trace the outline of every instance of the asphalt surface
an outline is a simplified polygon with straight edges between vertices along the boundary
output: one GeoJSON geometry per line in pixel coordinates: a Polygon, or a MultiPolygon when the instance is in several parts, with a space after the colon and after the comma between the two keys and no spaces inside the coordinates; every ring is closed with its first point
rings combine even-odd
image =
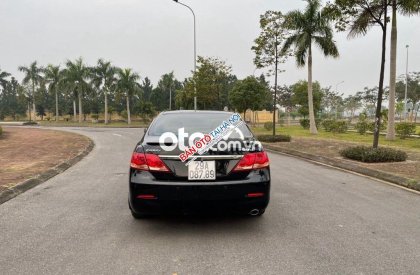
{"type": "Polygon", "coordinates": [[[270,154],[272,174],[272,189],[271,202],[264,216],[257,218],[232,216],[196,217],[162,217],[145,220],[133,220],[127,205],[128,183],[128,166],[132,149],[143,133],[140,129],[86,129],[72,129],[95,140],[96,147],[85,159],[63,173],[5,203],[0,206],[0,274],[256,274],[420,274],[420,196],[396,187],[355,175],[285,156],[270,154]]]}

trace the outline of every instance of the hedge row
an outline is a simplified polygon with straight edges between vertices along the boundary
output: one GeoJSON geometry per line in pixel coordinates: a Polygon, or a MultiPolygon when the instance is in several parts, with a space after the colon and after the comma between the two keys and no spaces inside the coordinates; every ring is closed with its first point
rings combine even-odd
{"type": "Polygon", "coordinates": [[[290,142],[291,140],[291,136],[287,135],[274,135],[276,136],[270,135],[260,135],[256,137],[258,138],[257,139],[262,142],[274,143],[275,142],[290,142]]]}
{"type": "Polygon", "coordinates": [[[358,146],[354,147],[350,147],[340,151],[341,156],[350,159],[369,163],[386,162],[399,162],[407,160],[407,154],[402,151],[390,148],[386,148],[382,147],[376,149],[371,147],[365,146],[358,146]]]}

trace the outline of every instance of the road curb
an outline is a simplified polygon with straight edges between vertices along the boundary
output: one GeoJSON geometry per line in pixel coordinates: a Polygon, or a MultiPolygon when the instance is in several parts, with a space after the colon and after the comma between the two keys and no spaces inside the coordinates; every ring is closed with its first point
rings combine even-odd
{"type": "Polygon", "coordinates": [[[374,178],[388,182],[410,189],[417,191],[420,191],[420,182],[417,183],[411,179],[368,168],[360,166],[354,163],[348,161],[332,158],[315,155],[291,149],[277,147],[267,143],[263,143],[264,147],[265,148],[274,153],[278,153],[285,154],[298,157],[330,166],[338,168],[344,170],[360,174],[374,178]]]}
{"type": "Polygon", "coordinates": [[[52,168],[51,168],[44,172],[34,177],[17,184],[14,186],[0,193],[0,205],[7,201],[32,188],[63,172],[81,160],[90,153],[93,149],[95,145],[92,139],[86,137],[89,139],[89,143],[87,147],[80,153],[76,156],[71,159],[52,168]]]}

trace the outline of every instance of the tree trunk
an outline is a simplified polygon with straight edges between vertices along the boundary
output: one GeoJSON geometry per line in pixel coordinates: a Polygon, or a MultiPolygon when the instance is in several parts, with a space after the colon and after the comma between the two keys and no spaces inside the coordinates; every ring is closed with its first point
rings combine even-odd
{"type": "Polygon", "coordinates": [[[58,96],[57,87],[55,90],[55,95],[56,107],[55,105],[56,109],[56,115],[55,119],[57,123],[58,120],[58,114],[59,116],[58,107],[58,96]]]}
{"type": "Polygon", "coordinates": [[[172,90],[170,85],[169,90],[169,109],[171,112],[172,106],[172,90]]]}
{"type": "Polygon", "coordinates": [[[311,46],[310,44],[308,55],[308,103],[309,111],[310,129],[310,133],[313,134],[318,134],[317,128],[316,126],[314,110],[313,101],[313,97],[312,70],[312,51],[311,46]]]}
{"type": "Polygon", "coordinates": [[[73,112],[74,116],[73,114],[74,118],[73,116],[73,121],[76,121],[77,119],[76,103],[75,99],[74,98],[73,101],[73,112]]]}
{"type": "Polygon", "coordinates": [[[129,96],[127,95],[126,99],[126,103],[127,107],[126,106],[127,110],[127,120],[128,124],[131,124],[130,108],[129,96]]]}
{"type": "Polygon", "coordinates": [[[389,98],[388,113],[388,117],[387,132],[386,139],[391,140],[395,140],[395,100],[396,78],[396,70],[397,64],[396,66],[397,52],[397,9],[396,0],[392,0],[392,22],[391,37],[390,60],[390,79],[389,98]]]}
{"type": "Polygon", "coordinates": [[[32,103],[33,107],[32,105],[32,110],[34,114],[34,121],[36,121],[36,111],[35,96],[35,84],[36,83],[32,82],[32,103]]]}
{"type": "MultiPolygon", "coordinates": [[[[384,21],[383,19],[382,36],[382,44],[381,65],[378,94],[377,103],[375,117],[374,137],[373,144],[373,148],[378,148],[379,142],[380,129],[381,121],[381,108],[383,93],[384,77],[384,73],[386,58],[386,47],[387,25],[387,19],[385,15],[384,21]]],[[[387,13],[387,1],[383,0],[382,2],[383,4],[384,14],[386,15],[387,13]]]]}
{"type": "Polygon", "coordinates": [[[276,134],[276,107],[277,91],[278,73],[278,46],[277,39],[276,37],[275,52],[275,78],[274,89],[273,108],[273,136],[277,135],[276,134]]]}
{"type": "Polygon", "coordinates": [[[83,92],[79,91],[78,96],[79,112],[79,123],[82,123],[83,112],[82,109],[82,93],[83,92]]]}
{"type": "Polygon", "coordinates": [[[104,97],[105,103],[105,112],[104,116],[105,124],[108,124],[108,107],[107,92],[107,88],[104,88],[104,95],[105,99],[104,97]]]}
{"type": "Polygon", "coordinates": [[[31,111],[30,102],[28,102],[28,113],[30,123],[32,120],[31,115],[31,111]]]}

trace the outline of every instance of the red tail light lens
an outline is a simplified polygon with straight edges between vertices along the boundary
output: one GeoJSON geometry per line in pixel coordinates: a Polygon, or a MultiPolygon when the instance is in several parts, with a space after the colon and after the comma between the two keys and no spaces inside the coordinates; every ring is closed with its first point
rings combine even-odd
{"type": "Polygon", "coordinates": [[[249,153],[245,155],[244,156],[239,162],[233,170],[234,171],[243,171],[257,169],[263,168],[269,166],[269,162],[268,155],[264,152],[259,152],[255,153],[249,153]]]}
{"type": "Polygon", "coordinates": [[[131,161],[131,165],[130,166],[135,169],[142,170],[149,170],[148,167],[146,160],[145,154],[144,153],[140,153],[134,152],[132,155],[131,161]]]}
{"type": "Polygon", "coordinates": [[[164,172],[168,172],[170,171],[167,167],[159,157],[159,156],[152,154],[145,154],[148,167],[149,167],[149,170],[154,171],[164,172]]]}
{"type": "Polygon", "coordinates": [[[269,166],[269,160],[268,156],[266,152],[259,152],[254,154],[256,155],[255,160],[255,161],[253,169],[257,169],[267,167],[269,166]]]}
{"type": "Polygon", "coordinates": [[[146,154],[142,153],[134,152],[131,159],[131,167],[138,170],[154,171],[165,172],[171,172],[168,168],[158,156],[154,154],[146,154]]]}

